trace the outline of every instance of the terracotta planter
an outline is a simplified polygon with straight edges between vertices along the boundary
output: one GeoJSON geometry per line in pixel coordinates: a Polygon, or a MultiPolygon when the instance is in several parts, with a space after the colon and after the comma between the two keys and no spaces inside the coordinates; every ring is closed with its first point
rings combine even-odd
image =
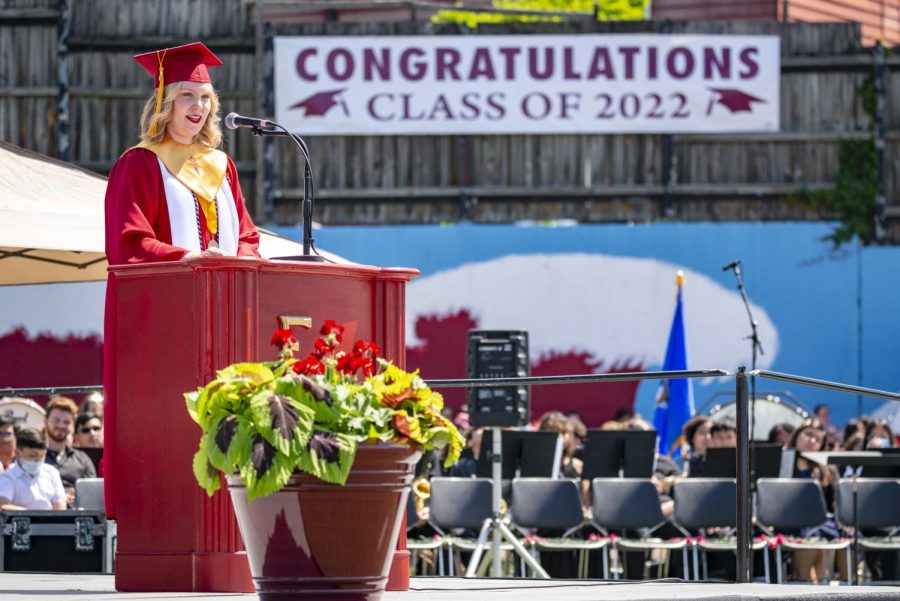
{"type": "Polygon", "coordinates": [[[406,446],[380,444],[359,446],[346,486],[327,484],[305,473],[296,472],[284,490],[248,503],[245,489],[238,477],[228,477],[229,489],[246,549],[252,574],[260,599],[319,598],[346,601],[377,600],[384,591],[401,520],[420,453],[406,446]]]}

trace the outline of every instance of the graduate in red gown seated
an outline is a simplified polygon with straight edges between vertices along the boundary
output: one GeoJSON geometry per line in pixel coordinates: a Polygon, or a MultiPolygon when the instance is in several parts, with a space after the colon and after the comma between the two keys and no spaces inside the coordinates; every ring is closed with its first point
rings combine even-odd
{"type": "MultiPolygon", "coordinates": [[[[141,141],[123,153],[110,172],[105,202],[106,236],[106,254],[110,265],[183,260],[201,257],[232,256],[258,257],[259,234],[246,210],[234,163],[219,147],[222,140],[218,99],[207,68],[222,65],[221,61],[201,42],[135,55],[135,60],[152,75],[156,89],[145,105],[140,120],[141,141]]],[[[105,329],[104,384],[111,383],[115,370],[112,334],[115,330],[114,278],[108,279],[105,329]]],[[[115,476],[116,427],[114,399],[107,384],[106,411],[106,448],[104,463],[107,485],[115,476]]],[[[111,518],[116,517],[114,487],[106,485],[106,511],[111,518]]]]}

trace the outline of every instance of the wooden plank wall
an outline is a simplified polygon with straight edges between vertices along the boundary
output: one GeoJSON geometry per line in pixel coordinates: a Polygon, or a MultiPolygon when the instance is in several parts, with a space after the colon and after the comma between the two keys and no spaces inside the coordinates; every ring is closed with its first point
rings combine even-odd
{"type": "MultiPolygon", "coordinates": [[[[657,135],[521,135],[513,136],[472,136],[310,137],[317,188],[317,219],[325,223],[452,222],[463,216],[482,222],[561,218],[589,221],[643,221],[663,218],[662,137],[657,135]]],[[[870,124],[856,92],[871,69],[871,52],[860,45],[859,26],[851,24],[748,22],[673,22],[673,33],[773,34],[782,36],[782,131],[776,134],[734,136],[674,135],[675,180],[674,217],[687,220],[734,219],[804,219],[821,217],[807,207],[783,198],[800,187],[819,189],[834,185],[840,137],[867,137],[870,124]]],[[[73,0],[69,66],[72,91],[70,123],[72,161],[104,173],[123,150],[136,142],[139,109],[152,92],[151,78],[130,59],[136,52],[203,39],[226,63],[213,74],[222,101],[222,112],[256,113],[255,90],[260,61],[255,55],[253,4],[242,0],[73,0]]],[[[0,1],[0,139],[53,155],[56,151],[56,0],[0,1]]],[[[269,24],[275,35],[404,35],[461,32],[424,23],[301,23],[277,21],[269,24]]],[[[303,169],[285,140],[276,141],[275,222],[296,223],[303,169]]],[[[900,208],[900,138],[896,134],[900,120],[900,77],[888,77],[887,162],[889,209],[900,208]]],[[[483,27],[478,33],[585,33],[658,31],[659,23],[596,23],[584,19],[571,23],[483,27]]],[[[237,162],[249,205],[255,194],[257,140],[241,131],[226,133],[226,149],[237,162]]]]}

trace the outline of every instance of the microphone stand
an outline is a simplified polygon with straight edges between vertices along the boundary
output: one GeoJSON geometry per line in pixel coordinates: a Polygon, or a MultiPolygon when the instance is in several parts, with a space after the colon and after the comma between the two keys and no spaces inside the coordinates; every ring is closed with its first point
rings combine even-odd
{"type": "Polygon", "coordinates": [[[310,157],[307,145],[299,136],[291,133],[280,124],[272,123],[274,128],[264,128],[257,125],[251,126],[252,134],[256,136],[265,136],[288,137],[292,139],[298,147],[305,161],[304,172],[304,195],[302,203],[302,218],[303,254],[296,256],[274,257],[272,259],[314,262],[324,262],[326,258],[314,252],[314,240],[312,236],[312,221],[314,197],[314,186],[312,173],[310,165],[310,157]]]}
{"type": "MultiPolygon", "coordinates": [[[[751,340],[752,347],[751,362],[751,370],[756,371],[757,355],[757,350],[760,356],[764,354],[763,349],[759,340],[757,328],[758,322],[754,319],[749,301],[745,289],[739,262],[735,262],[729,266],[733,270],[737,283],[737,287],[740,292],[751,326],[751,335],[745,338],[751,340]]],[[[755,403],[756,399],[755,388],[755,376],[751,376],[750,381],[751,394],[750,397],[750,440],[754,440],[755,430],[755,403]]]]}

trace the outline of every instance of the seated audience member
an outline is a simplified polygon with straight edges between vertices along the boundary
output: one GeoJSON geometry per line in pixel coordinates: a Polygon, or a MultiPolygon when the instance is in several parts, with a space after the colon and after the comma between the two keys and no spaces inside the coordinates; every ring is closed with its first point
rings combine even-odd
{"type": "Polygon", "coordinates": [[[102,419],[103,418],[104,400],[102,393],[98,392],[94,392],[84,399],[80,405],[78,413],[81,414],[92,414],[97,416],[102,419]]]}
{"type": "Polygon", "coordinates": [[[863,416],[859,418],[852,418],[848,420],[844,428],[843,437],[844,450],[850,450],[845,447],[854,435],[858,433],[864,436],[865,430],[868,424],[869,420],[867,417],[863,416]]]}
{"type": "Polygon", "coordinates": [[[737,433],[735,423],[730,419],[726,419],[715,421],[710,428],[710,442],[709,447],[720,448],[737,447],[737,433]]]}
{"type": "Polygon", "coordinates": [[[621,407],[614,412],[613,421],[619,422],[623,424],[623,426],[635,417],[635,413],[632,409],[625,407],[621,407]]]}
{"type": "Polygon", "coordinates": [[[458,462],[449,468],[447,476],[452,477],[459,477],[472,478],[476,476],[476,470],[483,436],[484,428],[478,428],[470,431],[466,436],[467,442],[466,446],[462,451],[458,462]]]}
{"type": "Polygon", "coordinates": [[[864,441],[864,445],[865,450],[877,450],[887,448],[891,448],[895,446],[895,440],[891,429],[887,421],[880,419],[869,422],[865,429],[864,441]]]}
{"type": "MultiPolygon", "coordinates": [[[[807,419],[802,422],[792,435],[787,448],[797,449],[797,456],[795,462],[794,477],[803,478],[813,478],[818,480],[823,490],[827,511],[833,514],[835,507],[835,485],[838,475],[834,466],[818,464],[803,457],[801,453],[821,451],[825,443],[826,431],[816,419],[807,419]]],[[[816,582],[825,574],[826,560],[830,565],[834,560],[834,553],[819,550],[805,551],[794,551],[792,559],[794,578],[816,582]]],[[[829,518],[827,522],[821,526],[811,529],[805,529],[798,534],[805,537],[817,536],[829,539],[839,538],[840,534],[832,518],[829,518]]],[[[838,569],[843,573],[846,567],[845,561],[839,561],[838,569]]],[[[841,578],[846,580],[846,574],[841,578]]]]}
{"type": "Polygon", "coordinates": [[[777,443],[782,445],[782,447],[786,447],[790,440],[792,434],[795,428],[792,424],[784,422],[774,425],[769,432],[767,442],[770,443],[777,443]]]}
{"type": "Polygon", "coordinates": [[[17,439],[16,462],[0,475],[0,509],[9,510],[29,510],[66,509],[66,494],[58,471],[44,462],[47,452],[47,444],[42,433],[30,427],[18,433],[17,439]]]}
{"type": "Polygon", "coordinates": [[[51,399],[47,406],[46,427],[48,451],[45,461],[58,469],[67,493],[68,504],[71,506],[74,500],[75,482],[81,478],[93,478],[97,476],[96,470],[90,458],[83,452],[73,448],[69,441],[74,432],[74,427],[77,411],[77,407],[71,399],[59,396],[51,399]]]}
{"type": "Polygon", "coordinates": [[[545,414],[539,419],[538,431],[555,431],[562,437],[563,445],[563,451],[559,474],[563,478],[580,478],[583,470],[583,461],[574,457],[578,442],[574,432],[574,426],[565,415],[557,411],[552,411],[545,414]]]}
{"type": "Polygon", "coordinates": [[[14,422],[12,420],[0,417],[0,473],[9,468],[15,459],[16,449],[16,439],[14,422]]]}
{"type": "Polygon", "coordinates": [[[80,413],[75,421],[74,446],[80,448],[103,448],[103,428],[102,419],[98,416],[91,413],[80,413]]]}
{"type": "Polygon", "coordinates": [[[682,455],[684,459],[684,466],[689,476],[697,477],[702,475],[706,451],[711,442],[710,431],[713,422],[708,416],[697,415],[686,422],[683,428],[683,448],[682,455]]]}

